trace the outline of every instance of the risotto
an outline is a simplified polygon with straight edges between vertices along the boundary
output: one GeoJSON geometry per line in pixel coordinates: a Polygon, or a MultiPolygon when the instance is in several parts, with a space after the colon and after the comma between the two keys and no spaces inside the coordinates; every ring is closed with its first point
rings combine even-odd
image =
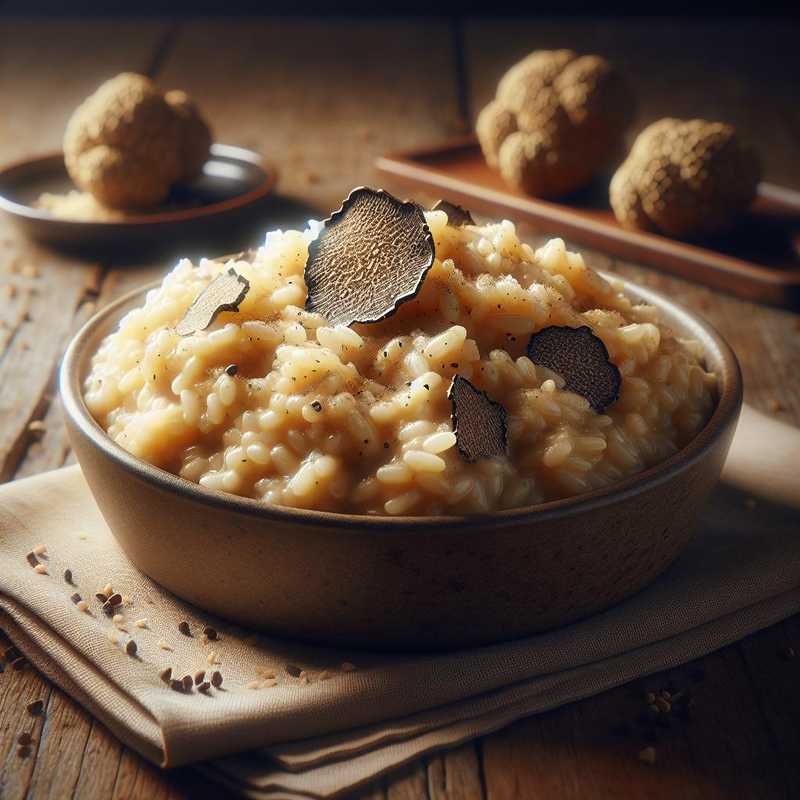
{"type": "Polygon", "coordinates": [[[308,298],[306,263],[311,243],[325,233],[325,225],[311,221],[307,230],[268,232],[264,245],[243,260],[180,262],[100,345],[85,383],[85,400],[92,414],[113,440],[139,458],[209,488],[280,505],[373,515],[440,515],[482,513],[572,496],[610,484],[670,457],[702,428],[716,403],[716,376],[705,371],[697,343],[679,340],[659,322],[656,308],[634,303],[555,238],[536,251],[519,239],[511,221],[480,225],[449,218],[446,209],[423,212],[434,256],[417,288],[375,323],[332,324],[308,298]],[[584,329],[595,338],[617,377],[617,392],[604,407],[567,388],[569,378],[528,357],[531,335],[555,326],[584,329]],[[503,448],[474,458],[458,444],[457,429],[481,425],[481,418],[461,419],[450,391],[456,375],[484,394],[489,407],[502,405],[503,448]],[[212,282],[225,275],[249,285],[245,294],[216,315],[204,329],[177,333],[188,311],[212,282]]]}

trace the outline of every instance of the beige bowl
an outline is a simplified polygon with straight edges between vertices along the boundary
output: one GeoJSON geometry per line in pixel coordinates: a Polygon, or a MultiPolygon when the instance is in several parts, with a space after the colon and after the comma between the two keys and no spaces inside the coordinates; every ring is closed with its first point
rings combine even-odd
{"type": "Polygon", "coordinates": [[[480,517],[379,518],[283,508],[206,489],[135,458],[110,439],[92,417],[83,402],[81,386],[99,342],[131,307],[141,304],[147,287],[129,294],[99,312],[77,333],[66,353],[59,378],[70,439],[98,505],[119,543],[138,568],[181,598],[230,620],[291,638],[384,649],[429,649],[476,645],[520,637],[580,619],[611,606],[643,588],[667,568],[690,540],[698,512],[720,475],[741,407],[741,374],[734,354],[714,329],[653,292],[626,283],[628,295],[659,307],[664,322],[682,335],[698,339],[705,347],[707,366],[719,375],[719,402],[708,424],[688,446],[665,462],[610,487],[577,497],[480,517]]]}

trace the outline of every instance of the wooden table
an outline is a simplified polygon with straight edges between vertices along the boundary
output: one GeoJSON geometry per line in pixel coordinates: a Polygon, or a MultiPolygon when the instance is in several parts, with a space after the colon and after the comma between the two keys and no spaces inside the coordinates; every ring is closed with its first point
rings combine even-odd
{"type": "MultiPolygon", "coordinates": [[[[203,20],[174,23],[162,20],[0,20],[0,163],[58,146],[69,111],[103,79],[125,69],[146,71],[168,87],[184,88],[194,95],[215,125],[217,140],[257,148],[281,165],[281,198],[262,227],[302,222],[302,204],[332,210],[355,184],[374,182],[373,157],[388,150],[435,142],[467,128],[505,67],[531,48],[563,46],[610,55],[630,76],[640,97],[639,122],[665,115],[718,117],[734,122],[759,145],[770,180],[800,189],[800,117],[795,82],[800,70],[796,27],[790,22],[681,23],[669,20],[581,22],[537,20],[203,20]]],[[[696,712],[692,721],[662,733],[653,766],[636,759],[643,744],[611,732],[620,720],[629,719],[647,686],[625,687],[529,720],[448,753],[425,759],[359,793],[360,798],[675,798],[800,797],[800,659],[781,659],[780,652],[791,646],[800,653],[800,621],[796,617],[649,684],[695,680],[696,712]]],[[[56,467],[72,460],[52,379],[67,337],[97,306],[163,272],[179,251],[167,243],[165,254],[146,263],[88,262],[50,252],[22,239],[0,218],[0,480],[10,480],[56,467]],[[44,422],[45,434],[29,425],[38,419],[44,422]]],[[[33,672],[7,672],[0,676],[0,798],[177,798],[221,796],[184,769],[164,774],[124,747],[76,704],[33,672]],[[36,722],[33,755],[23,760],[16,755],[15,736],[28,726],[24,703],[42,697],[47,713],[36,722]]],[[[748,402],[789,422],[800,423],[800,318],[795,314],[750,304],[595,253],[587,253],[590,263],[654,284],[713,322],[735,347],[744,369],[748,402]]],[[[220,253],[250,242],[218,242],[220,253]]]]}

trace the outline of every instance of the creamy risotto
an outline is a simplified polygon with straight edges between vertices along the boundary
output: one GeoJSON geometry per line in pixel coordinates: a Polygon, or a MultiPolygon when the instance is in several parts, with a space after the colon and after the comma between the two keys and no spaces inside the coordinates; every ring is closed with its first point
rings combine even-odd
{"type": "Polygon", "coordinates": [[[378,515],[469,514],[538,503],[606,486],[671,456],[702,428],[716,401],[716,377],[704,370],[696,343],[679,340],[659,322],[656,308],[635,304],[555,238],[536,251],[518,239],[513,223],[451,226],[444,210],[424,212],[435,247],[435,258],[418,293],[382,322],[336,326],[308,310],[304,270],[310,244],[322,227],[312,222],[306,231],[270,232],[263,246],[248,260],[180,262],[138,309],[130,310],[97,351],[84,390],[89,409],[111,438],[135,456],[207,487],[279,505],[378,515]],[[526,356],[530,335],[548,326],[588,327],[603,343],[622,378],[617,399],[599,414],[584,397],[566,390],[564,378],[526,356]],[[468,462],[458,449],[448,389],[458,374],[506,408],[507,454],[468,462]],[[206,330],[180,336],[175,327],[211,281],[232,268],[251,284],[237,311],[222,311],[206,330]]]}

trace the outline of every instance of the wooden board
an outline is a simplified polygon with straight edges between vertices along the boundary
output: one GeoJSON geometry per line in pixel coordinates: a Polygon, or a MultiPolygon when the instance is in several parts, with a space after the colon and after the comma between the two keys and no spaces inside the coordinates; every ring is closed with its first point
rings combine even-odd
{"type": "Polygon", "coordinates": [[[504,217],[527,222],[544,233],[566,237],[586,246],[603,250],[620,258],[654,266],[666,271],[751,300],[789,307],[800,306],[800,193],[762,182],[752,213],[745,217],[733,233],[712,243],[690,244],[647,232],[627,230],[618,224],[607,201],[607,178],[562,202],[548,201],[529,196],[508,186],[499,174],[487,165],[475,140],[465,136],[440,145],[380,157],[376,163],[379,171],[413,188],[435,193],[496,218],[504,217]]]}

